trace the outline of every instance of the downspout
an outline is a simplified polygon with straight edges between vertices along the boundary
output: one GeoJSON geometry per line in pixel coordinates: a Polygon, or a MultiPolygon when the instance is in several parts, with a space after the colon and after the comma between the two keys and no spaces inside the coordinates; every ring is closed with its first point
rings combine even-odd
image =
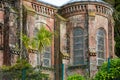
{"type": "Polygon", "coordinates": [[[19,6],[20,12],[19,11],[20,21],[20,60],[22,57],[22,48],[23,44],[22,46],[22,39],[21,41],[22,35],[23,25],[22,20],[23,22],[23,14],[22,7],[23,9],[22,4],[23,6],[22,1],[23,0],[20,0],[20,8],[19,6]]]}

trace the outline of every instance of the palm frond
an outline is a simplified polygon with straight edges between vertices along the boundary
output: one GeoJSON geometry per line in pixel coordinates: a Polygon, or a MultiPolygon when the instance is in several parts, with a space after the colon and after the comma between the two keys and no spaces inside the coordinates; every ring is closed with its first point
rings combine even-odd
{"type": "Polygon", "coordinates": [[[39,51],[41,52],[41,51],[45,49],[45,47],[51,45],[53,33],[48,30],[44,27],[43,26],[41,27],[40,28],[36,34],[35,38],[34,36],[35,41],[37,41],[37,45],[39,46],[37,46],[39,51]]]}
{"type": "Polygon", "coordinates": [[[30,39],[27,35],[23,34],[22,33],[22,38],[21,39],[25,47],[28,48],[30,43],[30,39]]]}

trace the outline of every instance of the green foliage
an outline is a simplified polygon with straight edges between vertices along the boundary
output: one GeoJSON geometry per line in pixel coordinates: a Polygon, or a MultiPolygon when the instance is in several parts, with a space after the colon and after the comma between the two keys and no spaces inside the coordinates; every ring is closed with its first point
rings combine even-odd
{"type": "Polygon", "coordinates": [[[30,44],[30,39],[27,35],[23,34],[21,40],[22,40],[25,47],[26,48],[28,48],[30,44]]]}
{"type": "Polygon", "coordinates": [[[115,53],[119,58],[120,56],[120,52],[119,54],[120,46],[120,7],[119,3],[120,5],[120,0],[102,0],[109,3],[113,6],[114,10],[113,17],[115,21],[114,29],[115,39],[116,44],[115,45],[115,53]]]}
{"type": "Polygon", "coordinates": [[[44,50],[46,46],[47,46],[51,45],[53,33],[45,28],[44,26],[41,26],[39,30],[38,28],[38,31],[37,31],[35,36],[32,38],[30,38],[26,35],[22,35],[22,39],[20,40],[22,40],[25,47],[27,49],[31,48],[39,51],[39,52],[43,52],[41,51],[44,50]]]}
{"type": "Polygon", "coordinates": [[[115,52],[118,57],[120,57],[120,52],[119,54],[120,46],[120,37],[115,37],[116,44],[115,45],[115,52]]]}
{"type": "Polygon", "coordinates": [[[108,72],[108,63],[106,62],[102,65],[100,69],[96,75],[94,80],[115,80],[116,78],[116,80],[120,79],[120,59],[118,58],[114,59],[111,59],[110,62],[110,68],[108,72]]]}
{"type": "Polygon", "coordinates": [[[85,80],[85,78],[83,76],[76,74],[73,75],[68,77],[67,80],[85,80]]]}
{"type": "Polygon", "coordinates": [[[46,47],[50,45],[51,45],[53,33],[47,30],[46,29],[44,26],[41,26],[39,30],[38,28],[38,30],[35,37],[33,39],[37,42],[35,43],[39,46],[36,46],[39,52],[42,52],[43,49],[44,51],[45,47],[46,47]]]}
{"type": "Polygon", "coordinates": [[[12,80],[10,79],[15,80],[18,79],[16,80],[21,80],[23,75],[25,76],[25,80],[39,80],[43,78],[48,78],[48,75],[44,74],[39,70],[36,69],[31,66],[27,60],[21,59],[23,60],[18,59],[16,63],[17,64],[15,64],[11,66],[2,66],[1,69],[2,76],[1,77],[3,76],[4,78],[8,77],[6,78],[12,80]]]}

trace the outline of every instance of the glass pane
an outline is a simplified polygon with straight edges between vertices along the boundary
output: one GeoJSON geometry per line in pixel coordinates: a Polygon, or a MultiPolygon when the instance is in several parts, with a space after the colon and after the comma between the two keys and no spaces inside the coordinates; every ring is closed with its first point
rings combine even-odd
{"type": "Polygon", "coordinates": [[[46,51],[51,52],[51,48],[50,47],[46,47],[45,50],[46,51]]]}
{"type": "Polygon", "coordinates": [[[50,58],[50,53],[46,52],[43,54],[44,59],[45,58],[50,58]]]}
{"type": "Polygon", "coordinates": [[[98,37],[98,44],[100,44],[104,45],[104,38],[102,37],[98,37]]]}
{"type": "Polygon", "coordinates": [[[104,30],[103,29],[99,29],[97,33],[97,35],[105,36],[104,35],[104,30]]]}
{"type": "Polygon", "coordinates": [[[103,29],[99,29],[97,33],[97,57],[101,59],[98,59],[98,64],[100,65],[104,62],[105,50],[105,33],[103,29]]]}
{"type": "Polygon", "coordinates": [[[80,28],[75,28],[73,32],[73,36],[82,35],[83,35],[83,30],[80,28]]]}
{"type": "Polygon", "coordinates": [[[104,52],[98,52],[98,57],[104,59],[104,52]]]}
{"type": "Polygon", "coordinates": [[[74,44],[74,47],[72,48],[77,49],[83,49],[83,44],[74,44]]]}
{"type": "Polygon", "coordinates": [[[33,33],[35,37],[38,31],[38,29],[36,27],[33,32],[33,33]]]}
{"type": "Polygon", "coordinates": [[[51,61],[51,47],[46,47],[44,52],[43,55],[43,62],[44,66],[50,66],[49,62],[51,61]]]}
{"type": "Polygon", "coordinates": [[[84,57],[74,57],[74,65],[83,64],[84,64],[84,57]]]}
{"type": "Polygon", "coordinates": [[[83,50],[75,50],[74,53],[74,57],[78,57],[76,56],[81,57],[79,56],[83,57],[83,50]]]}
{"type": "Polygon", "coordinates": [[[104,51],[104,45],[98,45],[98,50],[104,51]]]}
{"type": "Polygon", "coordinates": [[[79,28],[75,28],[73,32],[73,49],[74,57],[73,55],[74,59],[74,64],[77,64],[75,65],[79,64],[83,64],[84,60],[83,53],[83,45],[84,47],[83,42],[84,38],[83,37],[83,29],[79,28]]]}
{"type": "Polygon", "coordinates": [[[83,36],[79,37],[73,37],[74,41],[73,39],[74,43],[74,44],[79,43],[83,43],[83,36]]]}
{"type": "Polygon", "coordinates": [[[49,59],[43,59],[44,65],[45,66],[49,66],[50,64],[49,63],[49,59]]]}

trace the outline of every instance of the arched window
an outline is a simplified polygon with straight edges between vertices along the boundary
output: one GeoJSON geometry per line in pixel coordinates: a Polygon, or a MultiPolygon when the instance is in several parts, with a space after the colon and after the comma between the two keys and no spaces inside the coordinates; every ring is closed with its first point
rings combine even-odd
{"type": "Polygon", "coordinates": [[[97,56],[97,64],[100,65],[104,62],[105,58],[105,33],[104,29],[100,29],[102,28],[98,29],[97,34],[97,42],[96,46],[97,56]]]}
{"type": "Polygon", "coordinates": [[[73,64],[76,65],[80,64],[84,64],[84,47],[83,49],[84,45],[84,38],[83,34],[84,36],[84,32],[82,28],[74,28],[73,33],[73,64]]]}
{"type": "MultiPolygon", "coordinates": [[[[50,47],[45,47],[45,49],[42,54],[39,54],[37,51],[37,65],[41,65],[41,64],[46,67],[50,67],[51,65],[51,47],[49,46],[50,47]],[[40,60],[40,58],[41,58],[41,59],[40,60]],[[41,61],[42,61],[42,62],[41,63],[41,61]]],[[[34,35],[35,37],[38,31],[38,28],[35,28],[33,32],[34,32],[34,35]]]]}
{"type": "Polygon", "coordinates": [[[51,64],[51,47],[46,47],[44,52],[43,55],[43,66],[49,67],[51,64]]]}

